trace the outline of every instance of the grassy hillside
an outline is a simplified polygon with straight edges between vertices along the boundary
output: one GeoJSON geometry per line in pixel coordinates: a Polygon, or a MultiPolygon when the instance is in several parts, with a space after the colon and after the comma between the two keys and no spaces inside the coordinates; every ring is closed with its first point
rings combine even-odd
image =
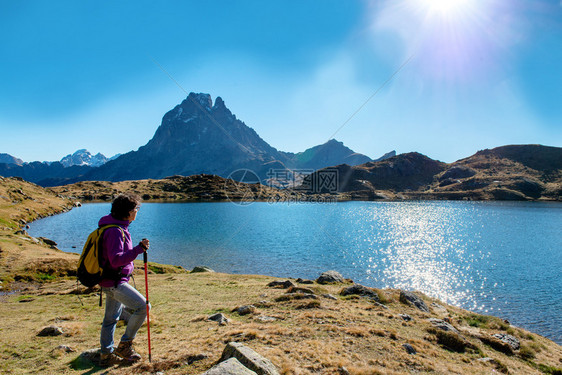
{"type": "Polygon", "coordinates": [[[438,196],[449,197],[467,197],[475,199],[518,200],[562,200],[562,148],[558,148],[535,145],[523,145],[519,146],[507,146],[481,151],[470,157],[451,164],[447,170],[435,176],[435,181],[426,191],[426,193],[434,193],[438,196]]]}

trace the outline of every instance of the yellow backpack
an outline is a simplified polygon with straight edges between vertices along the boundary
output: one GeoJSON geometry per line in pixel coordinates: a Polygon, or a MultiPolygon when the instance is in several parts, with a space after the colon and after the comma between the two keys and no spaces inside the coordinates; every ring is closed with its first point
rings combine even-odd
{"type": "Polygon", "coordinates": [[[122,228],[118,225],[106,225],[100,227],[92,232],[88,237],[79,260],[77,271],[77,278],[80,283],[88,287],[92,287],[98,284],[104,279],[119,280],[122,267],[116,270],[108,267],[107,263],[103,256],[102,242],[104,233],[108,228],[115,227],[119,228],[123,236],[123,240],[125,240],[125,234],[122,228]]]}

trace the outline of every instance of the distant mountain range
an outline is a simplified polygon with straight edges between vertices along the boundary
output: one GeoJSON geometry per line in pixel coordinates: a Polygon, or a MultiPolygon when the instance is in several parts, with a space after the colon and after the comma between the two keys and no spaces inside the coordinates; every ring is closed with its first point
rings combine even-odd
{"type": "MultiPolygon", "coordinates": [[[[237,170],[246,169],[253,171],[260,180],[270,179],[273,173],[278,177],[306,173],[332,165],[345,163],[355,165],[371,161],[369,157],[356,153],[336,140],[332,140],[299,153],[282,152],[269,145],[254,130],[238,119],[226,106],[222,98],[217,97],[214,104],[209,94],[199,94],[191,93],[185,100],[163,116],[162,122],[151,141],[138,149],[108,161],[102,154],[93,156],[84,149],[62,159],[60,163],[64,167],[75,167],[71,170],[62,170],[56,162],[46,166],[31,163],[18,166],[0,164],[0,176],[20,176],[27,180],[45,186],[51,186],[87,180],[121,181],[152,178],[156,179],[176,175],[212,174],[227,177],[237,170]]],[[[386,156],[396,154],[392,152],[386,156]]]]}
{"type": "Polygon", "coordinates": [[[210,94],[190,93],[184,101],[165,114],[152,139],[140,148],[109,160],[101,154],[93,155],[83,149],[65,157],[60,162],[44,163],[26,163],[8,154],[0,154],[0,176],[17,176],[44,186],[62,185],[82,181],[117,181],[165,178],[171,176],[186,176],[204,174],[240,179],[244,182],[262,182],[278,187],[294,188],[299,186],[302,194],[315,193],[351,194],[352,199],[536,199],[562,200],[562,148],[534,145],[512,145],[479,151],[474,155],[450,164],[444,163],[415,152],[398,155],[393,151],[376,160],[355,152],[334,139],[297,153],[279,151],[260,138],[258,134],[235,116],[218,96],[213,104],[210,94]],[[253,171],[253,181],[243,180],[248,173],[236,174],[240,169],[253,171]]]}
{"type": "Polygon", "coordinates": [[[41,162],[37,161],[29,163],[25,163],[20,159],[14,157],[8,154],[0,154],[0,176],[11,177],[21,177],[26,180],[44,186],[55,186],[66,181],[76,181],[93,168],[98,167],[120,155],[117,155],[110,159],[100,153],[93,155],[85,149],[81,149],[64,157],[60,161],[50,162],[41,162]]]}

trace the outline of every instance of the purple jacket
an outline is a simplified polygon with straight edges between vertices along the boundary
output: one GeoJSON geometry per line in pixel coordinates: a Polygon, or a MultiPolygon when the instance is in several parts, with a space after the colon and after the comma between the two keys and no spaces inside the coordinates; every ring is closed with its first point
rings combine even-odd
{"type": "MultiPolygon", "coordinates": [[[[134,269],[133,262],[138,255],[143,253],[144,249],[139,245],[133,247],[131,236],[128,230],[129,221],[118,220],[109,215],[101,218],[98,224],[100,227],[105,225],[112,224],[118,225],[122,228],[125,236],[123,240],[123,234],[119,228],[113,227],[106,229],[103,236],[103,255],[104,259],[108,260],[110,267],[116,269],[123,266],[122,272],[123,276],[116,284],[127,283],[134,269]]],[[[103,287],[111,287],[115,286],[115,280],[105,279],[99,284],[103,287]]]]}

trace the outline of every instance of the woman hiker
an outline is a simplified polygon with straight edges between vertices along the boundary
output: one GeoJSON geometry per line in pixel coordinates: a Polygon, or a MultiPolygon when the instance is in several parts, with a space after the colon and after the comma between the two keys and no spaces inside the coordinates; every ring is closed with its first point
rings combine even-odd
{"type": "Polygon", "coordinates": [[[128,283],[134,268],[133,260],[149,248],[149,239],[143,239],[138,245],[133,247],[131,236],[127,227],[135,220],[141,201],[140,197],[131,193],[126,193],[118,196],[113,202],[111,208],[111,214],[101,218],[98,226],[115,225],[119,226],[107,228],[103,235],[102,245],[103,257],[106,261],[106,266],[113,275],[103,279],[100,285],[106,297],[105,315],[102,325],[100,338],[101,348],[100,365],[109,366],[126,360],[132,362],[138,361],[142,357],[133,349],[133,341],[147,314],[146,298],[128,283]],[[125,332],[117,348],[113,347],[115,327],[124,307],[131,313],[125,332]]]}

